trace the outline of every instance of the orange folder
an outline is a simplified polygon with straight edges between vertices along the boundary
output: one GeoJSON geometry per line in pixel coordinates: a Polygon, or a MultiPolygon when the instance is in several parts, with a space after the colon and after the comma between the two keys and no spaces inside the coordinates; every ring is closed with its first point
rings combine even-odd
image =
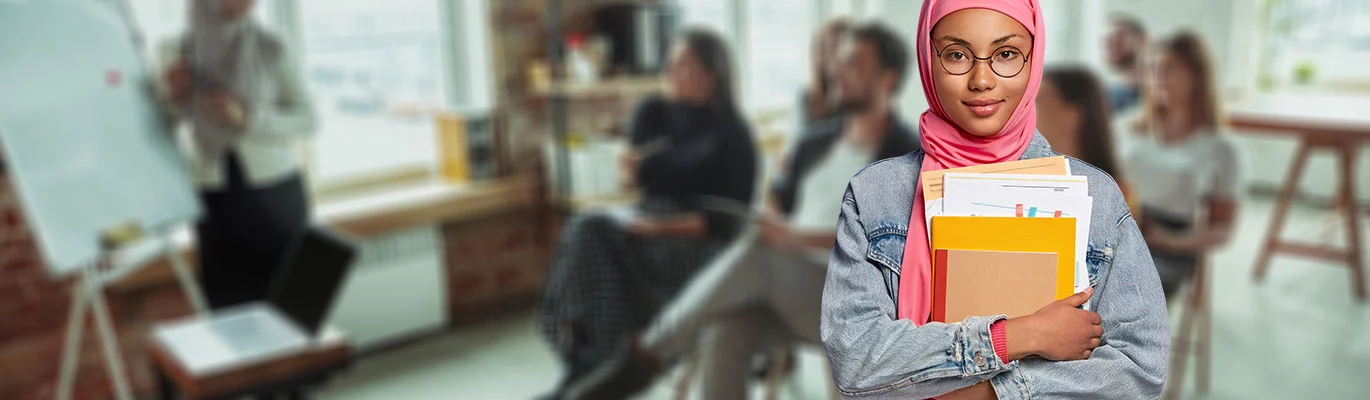
{"type": "MultiPolygon", "coordinates": [[[[1016,252],[1038,252],[1055,253],[1057,257],[1055,299],[1062,299],[1073,294],[1074,274],[1075,218],[1033,218],[966,216],[934,216],[932,226],[933,282],[937,282],[938,249],[1016,252]]],[[[938,295],[935,284],[929,300],[935,300],[938,295]]]]}

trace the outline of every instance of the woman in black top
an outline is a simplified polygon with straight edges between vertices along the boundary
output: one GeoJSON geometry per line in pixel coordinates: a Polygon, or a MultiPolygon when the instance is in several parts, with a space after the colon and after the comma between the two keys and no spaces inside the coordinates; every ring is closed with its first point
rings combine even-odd
{"type": "MultiPolygon", "coordinates": [[[[671,89],[667,96],[646,99],[636,110],[630,129],[632,150],[619,159],[627,184],[640,186],[644,195],[630,220],[599,212],[571,218],[561,236],[541,304],[541,328],[568,368],[562,386],[594,368],[635,332],[643,328],[695,273],[738,234],[742,222],[734,214],[719,211],[750,206],[757,176],[756,150],[749,129],[737,109],[733,94],[731,66],[725,44],[715,33],[691,29],[678,38],[666,75],[671,89]]],[[[551,397],[558,398],[565,387],[558,387],[551,397]]]]}

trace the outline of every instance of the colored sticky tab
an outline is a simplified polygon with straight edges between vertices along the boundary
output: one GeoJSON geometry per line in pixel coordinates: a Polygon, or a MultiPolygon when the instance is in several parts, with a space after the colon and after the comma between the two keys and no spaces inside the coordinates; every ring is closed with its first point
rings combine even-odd
{"type": "Polygon", "coordinates": [[[1062,211],[1060,210],[1056,210],[1054,213],[1054,218],[1058,218],[1062,217],[1062,211]]]}
{"type": "Polygon", "coordinates": [[[1016,207],[1015,213],[1016,217],[1023,217],[1024,215],[1024,208],[1023,204],[1017,204],[1016,207]]]}
{"type": "Polygon", "coordinates": [[[1037,211],[1037,207],[1031,207],[1029,209],[1027,217],[1032,218],[1036,216],[1037,211]]]}

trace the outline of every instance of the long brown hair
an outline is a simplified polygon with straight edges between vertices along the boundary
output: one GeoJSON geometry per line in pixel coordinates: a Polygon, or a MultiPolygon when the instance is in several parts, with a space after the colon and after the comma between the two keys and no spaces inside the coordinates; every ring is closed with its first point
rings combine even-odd
{"type": "Polygon", "coordinates": [[[1060,94],[1063,101],[1081,111],[1081,119],[1076,136],[1081,159],[1111,175],[1116,180],[1122,181],[1121,170],[1118,166],[1113,140],[1113,132],[1110,112],[1101,80],[1095,74],[1085,67],[1072,65],[1048,68],[1045,73],[1043,83],[1053,85],[1060,94]]]}
{"type": "Polygon", "coordinates": [[[823,27],[814,37],[811,46],[811,67],[807,102],[808,114],[803,116],[805,120],[816,120],[832,116],[836,111],[829,98],[832,87],[832,83],[826,75],[825,61],[831,62],[826,57],[836,57],[836,54],[825,54],[824,42],[837,42],[851,27],[851,21],[845,18],[837,18],[829,21],[823,27]]]}
{"type": "MultiPolygon", "coordinates": [[[[1215,74],[1210,53],[1206,44],[1194,31],[1184,30],[1162,42],[1159,48],[1161,54],[1167,54],[1179,61],[1192,77],[1190,99],[1190,105],[1193,109],[1192,117],[1198,132],[1214,133],[1225,123],[1218,100],[1215,74]]],[[[1163,117],[1164,110],[1149,99],[1145,103],[1144,113],[1138,123],[1138,128],[1144,131],[1149,131],[1155,128],[1158,120],[1163,117]]]]}
{"type": "Polygon", "coordinates": [[[735,92],[733,66],[729,50],[721,35],[708,28],[693,26],[682,30],[678,39],[685,44],[686,48],[696,59],[713,81],[713,86],[711,93],[713,105],[718,108],[740,116],[735,92]]]}

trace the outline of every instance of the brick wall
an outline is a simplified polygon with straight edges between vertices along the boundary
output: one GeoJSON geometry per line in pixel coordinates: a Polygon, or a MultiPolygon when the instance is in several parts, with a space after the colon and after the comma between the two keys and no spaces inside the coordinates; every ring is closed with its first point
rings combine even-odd
{"type": "MultiPolygon", "coordinates": [[[[53,280],[44,271],[32,236],[26,226],[10,185],[0,176],[0,400],[50,399],[54,397],[69,304],[71,279],[53,280]]],[[[453,315],[466,315],[494,302],[531,298],[540,289],[547,264],[546,241],[534,213],[509,213],[444,227],[451,298],[450,304],[453,315]]],[[[137,393],[148,394],[152,391],[153,378],[146,352],[147,340],[152,323],[190,314],[190,307],[175,281],[164,285],[129,293],[111,293],[108,298],[128,373],[137,393]]],[[[74,394],[76,399],[109,399],[112,395],[93,321],[88,317],[74,394]]]]}

